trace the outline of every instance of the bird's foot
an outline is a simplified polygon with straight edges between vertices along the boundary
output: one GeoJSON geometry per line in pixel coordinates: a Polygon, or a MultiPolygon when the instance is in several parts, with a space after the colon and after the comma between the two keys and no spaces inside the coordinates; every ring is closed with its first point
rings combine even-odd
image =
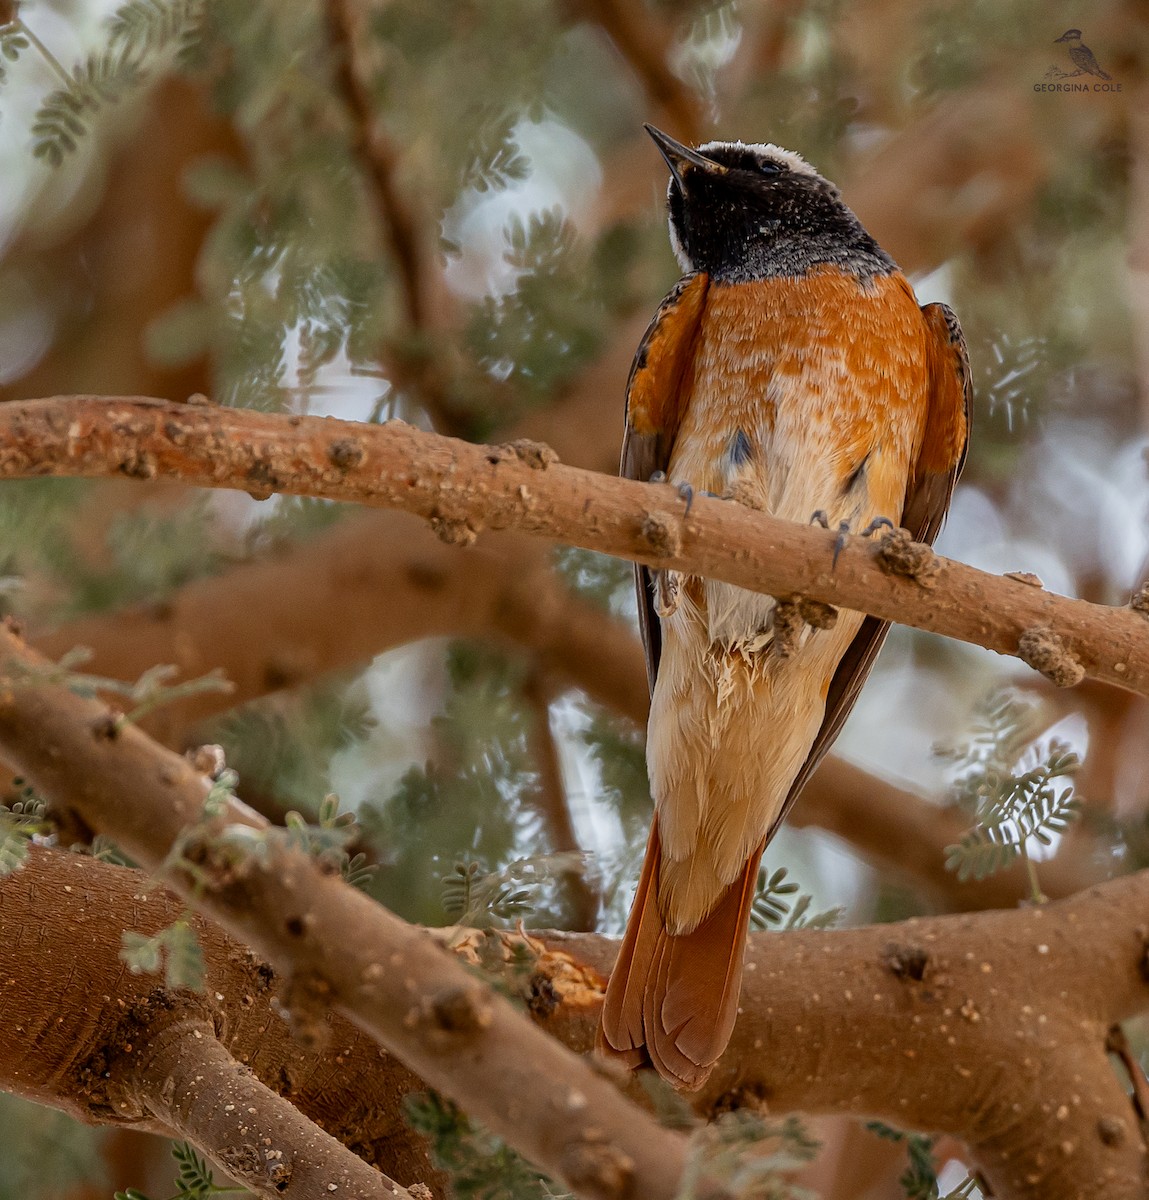
{"type": "MultiPolygon", "coordinates": [[[[684,482],[674,485],[679,498],[683,500],[686,506],[684,516],[689,516],[695,497],[699,495],[710,498],[716,498],[715,493],[706,490],[696,491],[691,484],[684,482]]],[[[653,473],[649,478],[648,482],[658,484],[670,483],[666,472],[660,470],[653,473]]]]}
{"type": "Polygon", "coordinates": [[[897,527],[893,521],[889,518],[884,516],[877,516],[858,535],[862,537],[868,537],[874,534],[880,529],[886,529],[893,530],[897,527]]]}
{"type": "MultiPolygon", "coordinates": [[[[844,520],[839,523],[835,541],[832,562],[832,570],[835,568],[840,554],[845,545],[845,539],[850,530],[850,523],[844,520]]],[[[818,510],[811,516],[810,523],[819,525],[823,528],[829,530],[830,526],[827,514],[824,510],[818,510]]]]}
{"type": "MultiPolygon", "coordinates": [[[[846,543],[846,537],[852,533],[849,521],[843,520],[838,525],[832,561],[832,571],[836,566],[839,556],[846,543]]],[[[887,528],[892,530],[896,528],[894,522],[888,517],[880,516],[873,519],[857,536],[864,537],[869,537],[880,529],[887,528]]],[[[830,526],[826,511],[818,510],[812,515],[810,523],[819,525],[823,528],[829,530],[830,526]]]]}

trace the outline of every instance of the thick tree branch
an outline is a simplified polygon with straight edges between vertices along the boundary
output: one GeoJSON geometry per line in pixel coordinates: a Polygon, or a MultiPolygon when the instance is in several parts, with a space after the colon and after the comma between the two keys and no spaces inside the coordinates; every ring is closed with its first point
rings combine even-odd
{"type": "Polygon", "coordinates": [[[260,1196],[309,1199],[328,1192],[361,1199],[391,1196],[413,1200],[410,1193],[369,1166],[259,1081],[253,1073],[233,1058],[214,1035],[213,1026],[202,1021],[189,1020],[171,1024],[156,1036],[146,1036],[138,1053],[130,1090],[141,1109],[151,1114],[176,1136],[199,1144],[229,1176],[260,1196]]]}
{"type": "MultiPolygon", "coordinates": [[[[1145,1155],[1133,1106],[1106,1062],[1113,1024],[1149,1007],[1143,915],[1149,896],[1149,874],[1141,873],[1041,909],[917,920],[856,930],[753,935],[741,1014],[730,1048],[697,1105],[703,1113],[765,1100],[774,1111],[851,1112],[951,1134],[968,1142],[1003,1200],[1067,1200],[1091,1193],[1088,1182],[1107,1181],[1106,1199],[1140,1196],[1145,1185],[1145,1155]]],[[[117,955],[119,927],[160,926],[181,912],[180,902],[162,887],[149,888],[146,917],[139,908],[146,881],[139,874],[56,852],[34,851],[26,871],[0,882],[0,903],[13,919],[40,929],[39,938],[0,945],[5,978],[19,978],[22,993],[99,995],[117,973],[123,976],[119,1000],[74,1018],[85,1021],[81,1046],[123,1045],[137,1015],[149,1011],[174,1023],[188,1020],[187,1005],[203,1005],[236,1055],[251,1055],[252,1036],[269,1039],[251,1063],[262,1076],[276,1076],[274,1061],[287,1040],[267,989],[243,980],[243,952],[211,922],[197,921],[210,979],[204,997],[156,992],[154,980],[126,975],[117,955]],[[36,918],[44,897],[52,897],[58,920],[36,918]],[[92,936],[76,939],[74,920],[92,936]]],[[[531,970],[514,978],[537,1021],[575,1050],[588,1047],[616,942],[595,935],[547,934],[526,942],[516,934],[437,931],[466,956],[482,947],[525,954],[531,970]]],[[[315,1064],[304,1074],[284,1073],[301,1108],[335,1086],[345,1090],[327,1100],[329,1113],[359,1089],[371,1089],[357,1110],[396,1120],[402,1096],[426,1085],[391,1058],[359,1054],[360,1039],[335,1019],[327,1053],[292,1051],[315,1064]]],[[[69,1107],[75,1074],[50,1068],[76,1035],[76,1024],[44,1030],[48,1040],[31,1062],[44,1101],[69,1107]]],[[[0,1006],[0,1084],[12,1088],[11,1050],[27,1043],[28,1010],[71,1013],[76,1006],[0,1006]]],[[[115,1120],[120,1093],[116,1081],[98,1088],[88,1119],[115,1120]]],[[[247,962],[247,974],[257,982],[264,967],[247,962]]]]}
{"type": "Polygon", "coordinates": [[[344,1177],[359,1195],[391,1195],[390,1182],[366,1163],[408,1182],[440,1183],[420,1139],[405,1126],[394,1104],[396,1087],[417,1089],[421,1083],[392,1060],[386,1075],[378,1072],[380,1054],[373,1042],[333,1013],[326,1021],[327,1046],[304,1048],[275,1010],[290,998],[284,979],[208,920],[190,918],[205,960],[204,992],[164,991],[155,976],[131,973],[120,957],[121,930],[152,936],[188,914],[178,897],[141,874],[82,856],[34,847],[24,868],[0,879],[0,911],[7,934],[0,942],[0,1089],[64,1110],[86,1122],[111,1123],[188,1138],[225,1170],[270,1195],[318,1195],[320,1173],[344,1177]],[[219,1070],[248,1096],[229,1112],[210,1087],[193,1088],[211,1107],[196,1114],[186,1109],[185,1089],[168,1087],[175,1066],[181,1076],[219,1070]],[[240,1133],[234,1122],[241,1117],[250,1128],[240,1133]]]}
{"type": "Polygon", "coordinates": [[[674,489],[601,476],[551,463],[549,451],[537,445],[478,447],[393,422],[381,426],[131,398],[70,397],[8,404],[0,412],[0,478],[55,475],[175,478],[197,485],[310,495],[406,510],[426,517],[443,540],[469,546],[483,529],[514,528],[671,570],[687,571],[778,596],[799,595],[871,614],[1020,657],[1062,685],[1088,676],[1149,695],[1149,621],[1142,612],[1061,597],[1015,579],[990,575],[886,535],[876,543],[850,536],[836,561],[833,532],[791,523],[717,499],[697,498],[688,516],[674,489]]]}
{"type": "Polygon", "coordinates": [[[60,810],[72,809],[87,826],[106,831],[137,861],[163,876],[194,907],[211,915],[293,978],[287,1002],[299,1033],[313,1038],[333,1006],[532,1161],[589,1200],[672,1200],[684,1171],[686,1147],[682,1137],[663,1129],[590,1068],[544,1034],[426,937],[321,868],[243,806],[231,801],[211,820],[203,814],[208,782],[181,759],[130,725],[112,737],[105,706],[33,679],[46,662],[5,629],[0,632],[0,674],[10,685],[0,692],[0,751],[60,810]]]}
{"type": "Polygon", "coordinates": [[[390,649],[432,636],[494,637],[529,651],[536,665],[639,723],[646,717],[647,691],[641,651],[631,629],[594,605],[575,597],[551,568],[547,543],[507,532],[462,549],[447,546],[416,519],[398,512],[361,513],[281,553],[232,568],[225,575],[197,580],[177,590],[162,603],[86,617],[34,636],[37,646],[52,658],[79,644],[93,650],[92,671],[119,678],[135,679],[155,663],[174,663],[191,676],[221,666],[236,688],[231,694],[203,693],[163,708],[148,721],[148,728],[169,746],[182,747],[194,723],[282,688],[298,686],[329,672],[357,666],[390,649]]]}
{"type": "MultiPolygon", "coordinates": [[[[1040,908],[934,918],[829,933],[803,932],[751,937],[739,1021],[730,1045],[698,1103],[720,1112],[732,1099],[765,1100],[773,1111],[853,1112],[928,1130],[948,1132],[966,1142],[1001,1200],[1072,1200],[1101,1193],[1109,1200],[1144,1196],[1149,1180],[1146,1151],[1132,1105],[1105,1058],[1109,1028],[1149,1007],[1144,916],[1149,899],[1149,871],[1040,908]]],[[[573,934],[547,935],[547,944],[607,973],[616,948],[600,938],[573,934]]],[[[590,1046],[597,1013],[573,1006],[555,1012],[545,1026],[574,1046],[590,1046]]]]}

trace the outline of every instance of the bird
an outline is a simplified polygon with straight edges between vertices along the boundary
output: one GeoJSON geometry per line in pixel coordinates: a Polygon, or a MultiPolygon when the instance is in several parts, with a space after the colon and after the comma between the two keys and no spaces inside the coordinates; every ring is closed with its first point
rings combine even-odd
{"type": "MultiPolygon", "coordinates": [[[[637,350],[628,379],[621,475],[674,484],[688,500],[701,491],[797,522],[814,516],[859,532],[871,524],[900,522],[916,540],[932,543],[942,524],[966,454],[972,392],[967,349],[956,315],[943,303],[920,306],[906,277],[847,207],[836,187],[798,155],[772,144],[710,141],[694,149],[646,125],[670,172],[667,200],[670,238],[683,273],[657,310],[637,350]]],[[[638,566],[636,576],[639,618],[651,691],[646,760],[655,809],[641,873],[617,960],[608,981],[597,1039],[598,1053],[629,1068],[652,1067],[679,1090],[703,1086],[729,1041],[737,1014],[749,917],[764,849],[848,716],[888,630],[888,622],[841,610],[832,626],[775,637],[778,600],[721,582],[638,566]]]]}
{"type": "Polygon", "coordinates": [[[1081,32],[1078,28],[1068,29],[1061,37],[1055,39],[1055,43],[1066,43],[1069,56],[1074,65],[1077,69],[1077,73],[1085,73],[1096,76],[1104,80],[1110,80],[1112,76],[1101,69],[1091,49],[1081,42],[1081,32]]]}

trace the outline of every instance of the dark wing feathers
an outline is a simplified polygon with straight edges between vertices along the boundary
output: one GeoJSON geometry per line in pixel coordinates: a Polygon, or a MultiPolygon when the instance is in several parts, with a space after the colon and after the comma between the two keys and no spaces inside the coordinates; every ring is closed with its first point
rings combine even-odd
{"type": "MultiPolygon", "coordinates": [[[[685,403],[685,384],[690,371],[709,284],[708,276],[699,273],[683,276],[662,302],[638,347],[627,382],[627,409],[620,470],[622,477],[647,481],[655,472],[667,470],[685,403]]],[[[635,570],[640,629],[646,655],[649,687],[653,690],[661,649],[661,632],[653,601],[652,571],[637,564],[635,570]]]]}
{"type": "MultiPolygon", "coordinates": [[[[956,482],[965,463],[972,412],[972,384],[966,343],[956,316],[945,304],[930,304],[921,309],[930,335],[930,397],[922,445],[903,506],[902,523],[916,541],[932,544],[943,524],[956,482]]],[[[889,622],[867,616],[840,662],[829,687],[823,723],[771,829],[768,840],[786,816],[803,787],[836,738],[856,702],[889,629],[889,622]]]]}

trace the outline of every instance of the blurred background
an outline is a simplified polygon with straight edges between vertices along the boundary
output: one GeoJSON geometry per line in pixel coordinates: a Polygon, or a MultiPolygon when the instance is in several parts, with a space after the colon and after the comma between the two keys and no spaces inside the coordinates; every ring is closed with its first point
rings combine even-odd
{"type": "MultiPolygon", "coordinates": [[[[715,137],[774,142],[800,152],[831,179],[928,300],[952,304],[968,336],[976,393],[971,453],[939,549],[988,571],[1032,571],[1052,590],[1122,604],[1144,576],[1149,365],[1149,26],[1139,5],[1124,3],[753,0],[304,0],[281,6],[258,0],[1,0],[0,39],[0,399],[83,393],[159,396],[379,422],[396,417],[469,440],[542,439],[571,465],[616,470],[626,372],[647,321],[678,273],[664,228],[665,167],[640,128],[648,120],[689,142],[715,137]],[[1058,37],[1078,26],[1098,70],[1083,69],[1058,37]]],[[[372,893],[408,920],[622,929],[650,816],[641,735],[647,697],[628,564],[503,534],[457,550],[406,517],[316,502],[130,482],[29,481],[0,489],[0,602],[50,654],[87,645],[93,672],[132,680],[159,662],[192,677],[220,667],[237,686],[164,707],[147,727],[174,747],[222,744],[243,798],[278,821],[290,810],[313,815],[328,792],[358,814],[372,893]]],[[[1069,833],[1027,846],[1043,891],[1053,896],[1149,862],[1149,715],[1141,700],[1092,684],[1061,694],[1015,660],[896,628],[837,747],[766,858],[800,888],[760,907],[765,924],[836,919],[847,924],[1018,903],[1035,889],[1021,861],[979,882],[946,870],[946,850],[971,824],[951,760],[933,749],[987,737],[986,697],[1013,687],[1028,713],[1007,760],[1041,762],[1062,743],[1085,761],[1073,780],[1084,814],[1069,833]]],[[[164,1187],[172,1172],[140,1136],[85,1131],[7,1099],[0,1107],[0,1197],[110,1195],[112,1186],[164,1187]]],[[[906,1148],[844,1120],[812,1122],[825,1150],[802,1181],[829,1198],[902,1196],[906,1148]]],[[[933,1147],[942,1195],[966,1178],[959,1145],[933,1147]]]]}

